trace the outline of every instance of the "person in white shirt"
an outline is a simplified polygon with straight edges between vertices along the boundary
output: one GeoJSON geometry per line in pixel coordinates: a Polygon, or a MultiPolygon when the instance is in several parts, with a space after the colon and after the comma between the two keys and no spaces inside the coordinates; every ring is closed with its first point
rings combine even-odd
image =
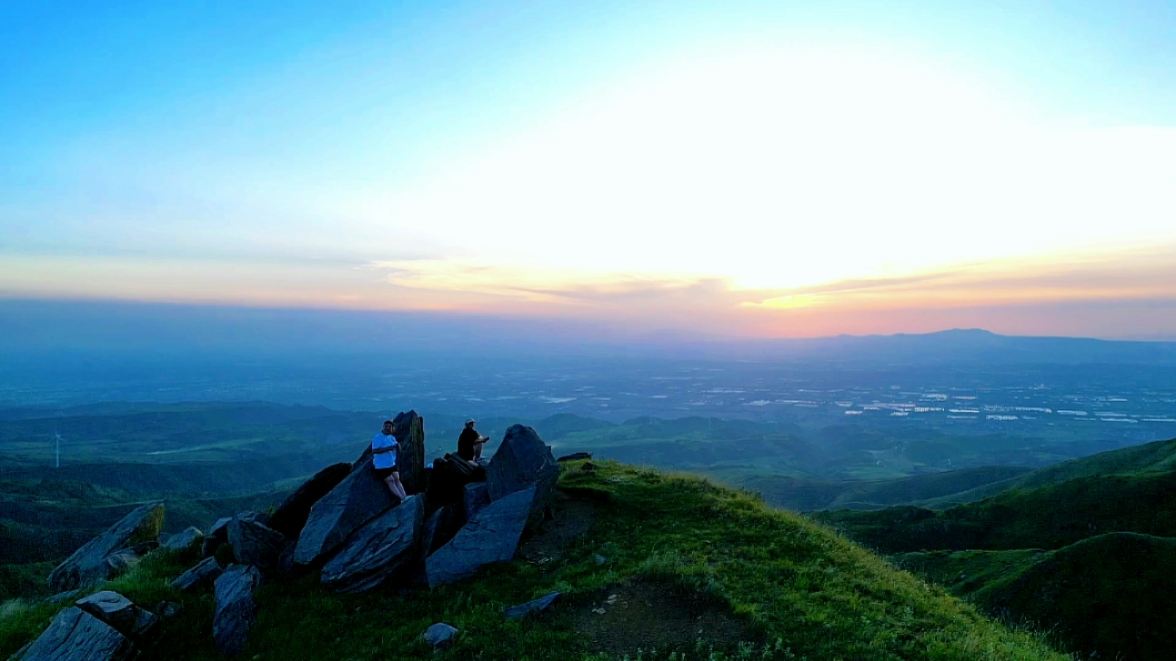
{"type": "Polygon", "coordinates": [[[393,433],[393,423],[390,419],[383,422],[383,428],[381,432],[376,433],[371,442],[373,465],[374,470],[377,476],[384,481],[392,493],[402,501],[408,497],[400,480],[397,465],[398,442],[393,433]]]}

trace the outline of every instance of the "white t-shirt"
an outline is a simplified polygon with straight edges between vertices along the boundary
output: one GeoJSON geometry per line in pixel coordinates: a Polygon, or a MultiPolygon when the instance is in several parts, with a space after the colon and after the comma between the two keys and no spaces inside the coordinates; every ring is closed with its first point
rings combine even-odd
{"type": "MultiPolygon", "coordinates": [[[[373,453],[373,466],[377,469],[396,468],[397,450],[394,449],[388,452],[373,453]]],[[[372,440],[371,445],[373,451],[378,449],[387,448],[398,448],[398,442],[395,436],[390,434],[386,435],[381,432],[375,434],[372,440]]]]}

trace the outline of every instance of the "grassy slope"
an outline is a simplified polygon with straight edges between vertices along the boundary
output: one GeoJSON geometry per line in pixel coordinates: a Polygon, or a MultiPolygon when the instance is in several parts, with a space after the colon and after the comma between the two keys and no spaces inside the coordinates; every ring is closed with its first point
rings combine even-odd
{"type": "Polygon", "coordinates": [[[1176,648],[1176,631],[1170,626],[1176,614],[1170,595],[1176,590],[1176,539],[1129,533],[1111,533],[1090,538],[1055,551],[1026,550],[1014,551],[972,551],[913,553],[893,557],[896,564],[944,585],[992,613],[1051,630],[1058,640],[1083,653],[1094,653],[1107,658],[1167,658],[1167,652],[1176,648]]]}
{"type": "MultiPolygon", "coordinates": [[[[266,584],[260,595],[261,614],[245,656],[269,658],[363,658],[423,655],[428,651],[418,637],[429,624],[443,619],[463,630],[456,646],[440,658],[565,658],[589,655],[574,627],[574,614],[598,604],[609,588],[638,578],[717,602],[746,623],[745,658],[751,650],[769,657],[850,658],[1052,658],[1058,656],[1037,638],[1005,629],[946,593],[892,567],[874,555],[795,514],[769,509],[756,499],[697,479],[609,464],[587,473],[572,463],[561,479],[561,487],[576,498],[598,503],[593,525],[548,563],[518,561],[492,568],[473,580],[427,592],[334,595],[323,592],[310,577],[295,582],[266,584]],[[568,596],[549,616],[517,622],[504,620],[501,609],[552,590],[561,590],[568,596]],[[597,565],[592,556],[599,553],[608,557],[606,565],[597,565]]],[[[196,658],[211,657],[207,595],[187,597],[184,614],[169,626],[150,656],[174,658],[178,651],[196,658]]],[[[706,651],[712,642],[739,657],[737,641],[703,641],[699,649],[706,651]]],[[[19,636],[0,645],[1,655],[23,640],[19,636]]],[[[145,604],[166,596],[151,593],[145,604]]]]}

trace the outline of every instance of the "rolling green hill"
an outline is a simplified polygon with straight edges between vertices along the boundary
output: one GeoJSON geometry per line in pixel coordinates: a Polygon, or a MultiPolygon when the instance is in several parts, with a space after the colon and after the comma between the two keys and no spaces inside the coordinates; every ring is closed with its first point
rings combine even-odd
{"type": "MultiPolygon", "coordinates": [[[[880,558],[798,515],[769,508],[756,498],[695,478],[607,463],[586,470],[582,462],[564,466],[554,519],[526,535],[517,560],[487,569],[471,580],[433,590],[344,595],[325,593],[313,577],[267,583],[259,594],[260,615],[243,658],[398,658],[430,655],[420,633],[433,622],[444,620],[462,630],[454,647],[432,658],[541,659],[592,658],[705,658],[1038,659],[1063,658],[1037,637],[995,623],[947,593],[894,568],[880,558]],[[564,593],[555,608],[541,616],[514,621],[502,617],[503,608],[554,590],[564,593]]],[[[209,632],[212,605],[208,594],[175,594],[164,581],[184,564],[165,556],[140,566],[111,586],[138,601],[151,604],[165,598],[183,602],[181,616],[168,622],[147,658],[214,658],[209,632]]],[[[0,655],[9,653],[39,630],[53,607],[10,608],[0,619],[0,655]]]]}

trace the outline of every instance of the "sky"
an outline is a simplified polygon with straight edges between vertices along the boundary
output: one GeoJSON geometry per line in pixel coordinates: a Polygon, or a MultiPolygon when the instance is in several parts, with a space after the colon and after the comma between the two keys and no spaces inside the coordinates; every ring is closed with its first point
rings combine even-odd
{"type": "Polygon", "coordinates": [[[0,298],[133,301],[268,307],[384,310],[573,321],[611,329],[742,337],[790,337],[979,327],[1016,334],[1176,340],[1176,4],[1161,2],[807,3],[767,2],[420,3],[348,2],[69,3],[15,1],[0,4],[0,298]]]}

